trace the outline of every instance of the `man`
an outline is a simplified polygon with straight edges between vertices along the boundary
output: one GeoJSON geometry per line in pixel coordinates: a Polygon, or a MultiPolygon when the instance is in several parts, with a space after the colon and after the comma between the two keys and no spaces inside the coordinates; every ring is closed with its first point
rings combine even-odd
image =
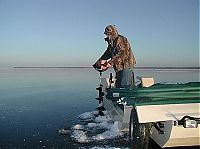
{"type": "Polygon", "coordinates": [[[134,77],[133,72],[133,68],[136,63],[134,56],[132,52],[130,44],[126,37],[123,36],[118,34],[118,32],[115,26],[113,25],[108,25],[105,29],[104,35],[108,36],[104,39],[107,41],[108,45],[107,49],[97,62],[94,64],[101,64],[100,66],[102,71],[104,71],[113,66],[114,69],[116,73],[116,82],[115,84],[117,88],[128,88],[134,85],[133,78],[134,77]]]}

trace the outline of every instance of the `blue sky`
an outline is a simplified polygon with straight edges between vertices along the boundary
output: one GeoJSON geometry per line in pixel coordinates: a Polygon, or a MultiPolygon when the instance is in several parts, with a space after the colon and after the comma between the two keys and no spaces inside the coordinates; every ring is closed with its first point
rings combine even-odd
{"type": "Polygon", "coordinates": [[[131,44],[133,52],[137,60],[137,66],[199,66],[199,1],[197,0],[108,0],[0,0],[0,67],[29,66],[90,66],[99,58],[106,48],[106,42],[104,42],[104,28],[110,24],[115,24],[121,34],[127,37],[131,44]]]}

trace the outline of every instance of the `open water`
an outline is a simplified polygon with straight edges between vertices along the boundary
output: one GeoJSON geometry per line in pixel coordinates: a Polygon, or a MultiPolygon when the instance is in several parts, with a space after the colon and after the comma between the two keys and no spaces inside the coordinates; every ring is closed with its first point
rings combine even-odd
{"type": "MultiPolygon", "coordinates": [[[[126,134],[119,133],[117,126],[118,122],[113,122],[107,116],[96,118],[94,115],[99,102],[94,98],[98,95],[95,88],[99,86],[99,73],[91,68],[63,68],[41,69],[37,68],[31,69],[20,69],[13,68],[9,69],[0,69],[0,149],[73,149],[102,149],[106,148],[110,149],[123,148],[129,148],[128,140],[126,134]],[[63,128],[67,130],[65,135],[59,134],[57,130],[62,130],[63,128]]],[[[155,82],[170,83],[184,83],[188,82],[199,81],[199,70],[177,69],[178,70],[160,69],[135,69],[135,76],[150,77],[154,77],[155,82]]],[[[107,73],[103,73],[103,77],[109,77],[109,73],[114,71],[109,69],[107,73]]]]}

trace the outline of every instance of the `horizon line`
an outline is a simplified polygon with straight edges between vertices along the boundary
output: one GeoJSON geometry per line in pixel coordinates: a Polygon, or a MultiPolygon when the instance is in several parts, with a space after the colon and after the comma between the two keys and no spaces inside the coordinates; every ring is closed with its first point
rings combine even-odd
{"type": "MultiPolygon", "coordinates": [[[[137,66],[133,68],[136,69],[200,69],[200,67],[188,66],[187,67],[181,66],[137,66]]],[[[94,68],[91,66],[16,66],[12,68],[17,68],[15,69],[20,68],[94,68]]]]}

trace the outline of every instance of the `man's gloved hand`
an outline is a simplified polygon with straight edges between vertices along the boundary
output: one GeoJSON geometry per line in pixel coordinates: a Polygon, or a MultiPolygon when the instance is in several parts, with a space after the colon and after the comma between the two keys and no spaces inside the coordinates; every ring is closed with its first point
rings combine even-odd
{"type": "Polygon", "coordinates": [[[106,62],[101,65],[101,70],[105,70],[104,71],[108,69],[108,68],[112,66],[106,61],[106,62]]]}
{"type": "Polygon", "coordinates": [[[105,71],[109,68],[105,65],[103,63],[101,66],[101,70],[104,71],[105,71]]]}
{"type": "Polygon", "coordinates": [[[106,71],[109,67],[110,66],[109,63],[108,64],[106,60],[98,60],[95,64],[91,65],[98,71],[101,72],[106,71]]]}

